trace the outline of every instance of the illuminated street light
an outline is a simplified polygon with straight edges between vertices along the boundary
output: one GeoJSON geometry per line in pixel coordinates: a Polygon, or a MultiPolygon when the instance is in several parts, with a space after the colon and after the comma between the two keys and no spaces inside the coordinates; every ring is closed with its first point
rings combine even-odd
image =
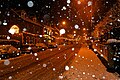
{"type": "Polygon", "coordinates": [[[83,28],[83,32],[84,31],[87,29],[83,28]]]}
{"type": "Polygon", "coordinates": [[[13,25],[8,32],[12,34],[19,33],[19,27],[17,25],[13,25]]]}
{"type": "Polygon", "coordinates": [[[66,23],[67,22],[63,21],[62,24],[65,25],[66,23]]]}

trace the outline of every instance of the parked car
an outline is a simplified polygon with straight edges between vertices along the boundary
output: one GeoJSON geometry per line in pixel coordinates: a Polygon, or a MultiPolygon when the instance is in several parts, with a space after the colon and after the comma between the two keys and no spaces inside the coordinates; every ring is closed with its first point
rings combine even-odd
{"type": "Polygon", "coordinates": [[[34,53],[39,51],[39,49],[33,44],[26,44],[22,45],[21,49],[22,53],[34,53]]]}
{"type": "Polygon", "coordinates": [[[43,43],[37,43],[36,46],[40,51],[44,51],[49,48],[43,43]]]}
{"type": "Polygon", "coordinates": [[[11,45],[0,45],[0,58],[6,58],[18,56],[21,54],[21,51],[11,45]]]}
{"type": "Polygon", "coordinates": [[[58,44],[54,42],[50,42],[52,43],[48,43],[47,47],[48,45],[48,48],[57,48],[58,46],[58,44]]]}

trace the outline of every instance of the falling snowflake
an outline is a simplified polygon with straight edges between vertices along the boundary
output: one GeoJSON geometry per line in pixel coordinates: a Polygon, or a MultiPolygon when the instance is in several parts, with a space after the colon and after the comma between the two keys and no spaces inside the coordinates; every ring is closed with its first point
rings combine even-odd
{"type": "Polygon", "coordinates": [[[81,57],[84,58],[84,56],[81,57]]]}
{"type": "Polygon", "coordinates": [[[87,66],[90,67],[90,65],[87,66]]]}
{"type": "Polygon", "coordinates": [[[90,73],[86,73],[89,75],[90,75],[90,73]]]}
{"type": "Polygon", "coordinates": [[[54,16],[51,17],[54,18],[54,16]]]}
{"type": "Polygon", "coordinates": [[[68,3],[67,6],[70,6],[68,3]]]}
{"type": "Polygon", "coordinates": [[[77,54],[74,55],[77,56],[77,54]]]}
{"type": "Polygon", "coordinates": [[[57,69],[53,68],[53,72],[54,71],[57,69]]]}
{"type": "Polygon", "coordinates": [[[68,71],[69,70],[69,66],[65,66],[65,70],[68,71]]]}
{"type": "Polygon", "coordinates": [[[9,12],[8,14],[7,12],[7,16],[10,16],[9,12]]]}
{"type": "Polygon", "coordinates": [[[3,22],[3,26],[4,24],[6,27],[7,23],[8,22],[3,22]]]}
{"type": "Polygon", "coordinates": [[[63,6],[62,10],[66,10],[66,8],[67,7],[63,6]]]}
{"type": "Polygon", "coordinates": [[[99,66],[101,65],[99,64],[98,64],[99,66]]]}
{"type": "Polygon", "coordinates": [[[59,76],[59,79],[63,79],[63,76],[59,76]]]}
{"type": "Polygon", "coordinates": [[[92,77],[95,77],[95,75],[92,75],[92,77]]]}
{"type": "Polygon", "coordinates": [[[27,31],[27,29],[25,28],[23,28],[23,31],[27,31]]]}
{"type": "Polygon", "coordinates": [[[73,66],[70,67],[73,68],[73,66]]]}
{"type": "Polygon", "coordinates": [[[85,74],[85,72],[82,73],[85,74]]]}
{"type": "Polygon", "coordinates": [[[74,51],[74,48],[72,48],[72,51],[74,51]]]}
{"type": "Polygon", "coordinates": [[[77,62],[78,62],[78,60],[74,61],[77,62]]]}
{"type": "Polygon", "coordinates": [[[14,68],[12,65],[11,68],[14,68]]]}
{"type": "Polygon", "coordinates": [[[79,26],[77,24],[73,27],[75,27],[75,29],[79,29],[79,26]]]}
{"type": "Polygon", "coordinates": [[[97,50],[98,49],[94,49],[95,53],[97,50]]]}
{"type": "Polygon", "coordinates": [[[116,58],[113,58],[114,61],[116,61],[116,58]]]}
{"type": "Polygon", "coordinates": [[[60,51],[60,48],[59,49],[60,51]]]}
{"type": "Polygon", "coordinates": [[[78,0],[78,4],[81,4],[80,0],[79,2],[78,0]]]}
{"type": "Polygon", "coordinates": [[[91,6],[92,5],[92,1],[89,1],[88,4],[88,6],[91,6]]]}
{"type": "Polygon", "coordinates": [[[39,58],[36,58],[36,60],[39,60],[39,58]]]}
{"type": "Polygon", "coordinates": [[[120,19],[116,20],[119,22],[120,22],[120,19]]]}
{"type": "Polygon", "coordinates": [[[80,77],[80,75],[77,76],[80,77]]]}
{"type": "Polygon", "coordinates": [[[10,63],[10,61],[9,60],[5,60],[4,63],[4,65],[9,65],[10,63]]]}
{"type": "Polygon", "coordinates": [[[29,6],[27,7],[33,7],[34,3],[32,1],[28,1],[27,5],[29,6]]]}
{"type": "Polygon", "coordinates": [[[66,56],[64,56],[64,59],[66,59],[66,56]]]}
{"type": "Polygon", "coordinates": [[[8,79],[12,79],[12,75],[11,77],[10,75],[8,79]]]}
{"type": "Polygon", "coordinates": [[[53,49],[50,49],[51,52],[53,49]]]}
{"type": "Polygon", "coordinates": [[[103,57],[103,54],[99,55],[102,57],[103,57]]]}
{"type": "Polygon", "coordinates": [[[77,15],[74,16],[77,17],[77,15]]]}
{"type": "Polygon", "coordinates": [[[107,0],[106,3],[109,3],[107,0]]]}
{"type": "Polygon", "coordinates": [[[32,74],[32,72],[29,73],[32,74]]]}
{"type": "Polygon", "coordinates": [[[103,76],[102,79],[105,79],[107,77],[103,76]]]}
{"type": "Polygon", "coordinates": [[[46,67],[47,65],[48,64],[43,64],[43,67],[46,67]]]}
{"type": "Polygon", "coordinates": [[[37,56],[37,53],[34,53],[34,56],[37,56]]]}
{"type": "Polygon", "coordinates": [[[3,5],[0,6],[3,7],[3,5]]]}
{"type": "Polygon", "coordinates": [[[48,8],[47,4],[46,7],[47,8],[48,8]]]}
{"type": "Polygon", "coordinates": [[[91,18],[94,19],[94,17],[91,18]]]}
{"type": "Polygon", "coordinates": [[[67,0],[67,4],[70,4],[71,1],[69,0],[67,0]]]}
{"type": "Polygon", "coordinates": [[[94,60],[89,60],[92,62],[94,60]]]}
{"type": "Polygon", "coordinates": [[[10,38],[10,36],[7,36],[8,41],[10,38]]]}
{"type": "Polygon", "coordinates": [[[43,22],[43,20],[40,21],[43,22]]]}
{"type": "Polygon", "coordinates": [[[39,35],[40,39],[42,36],[43,35],[39,35]]]}
{"type": "Polygon", "coordinates": [[[18,6],[21,6],[19,3],[18,6]]]}
{"type": "Polygon", "coordinates": [[[33,48],[29,47],[28,46],[28,50],[31,50],[33,48]]]}

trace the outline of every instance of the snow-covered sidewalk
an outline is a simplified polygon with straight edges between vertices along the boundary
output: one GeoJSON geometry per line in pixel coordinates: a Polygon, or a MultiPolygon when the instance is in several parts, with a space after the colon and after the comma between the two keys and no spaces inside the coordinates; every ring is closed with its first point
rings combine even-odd
{"type": "Polygon", "coordinates": [[[107,72],[106,69],[106,68],[102,63],[97,56],[93,51],[89,49],[84,45],[83,48],[82,46],[79,52],[77,56],[76,54],[76,57],[69,67],[69,70],[66,71],[61,75],[64,76],[64,80],[120,80],[119,78],[112,73],[107,72]]]}

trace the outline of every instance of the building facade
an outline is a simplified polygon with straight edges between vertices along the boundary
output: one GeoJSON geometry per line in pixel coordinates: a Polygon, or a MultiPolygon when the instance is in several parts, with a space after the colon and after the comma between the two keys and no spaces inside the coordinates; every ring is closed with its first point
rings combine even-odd
{"type": "Polygon", "coordinates": [[[26,12],[22,10],[18,12],[13,10],[8,11],[10,12],[10,15],[8,16],[4,16],[4,20],[3,21],[5,22],[2,22],[0,34],[0,38],[2,39],[3,38],[7,39],[8,35],[10,38],[10,39],[14,39],[21,40],[19,41],[23,44],[35,44],[39,42],[43,42],[44,40],[44,38],[40,36],[44,34],[44,25],[42,25],[38,22],[37,21],[36,17],[32,17],[32,19],[31,19],[27,16],[26,12]],[[16,33],[16,30],[20,30],[18,31],[16,33]],[[17,27],[12,27],[15,26],[17,27]]]}

